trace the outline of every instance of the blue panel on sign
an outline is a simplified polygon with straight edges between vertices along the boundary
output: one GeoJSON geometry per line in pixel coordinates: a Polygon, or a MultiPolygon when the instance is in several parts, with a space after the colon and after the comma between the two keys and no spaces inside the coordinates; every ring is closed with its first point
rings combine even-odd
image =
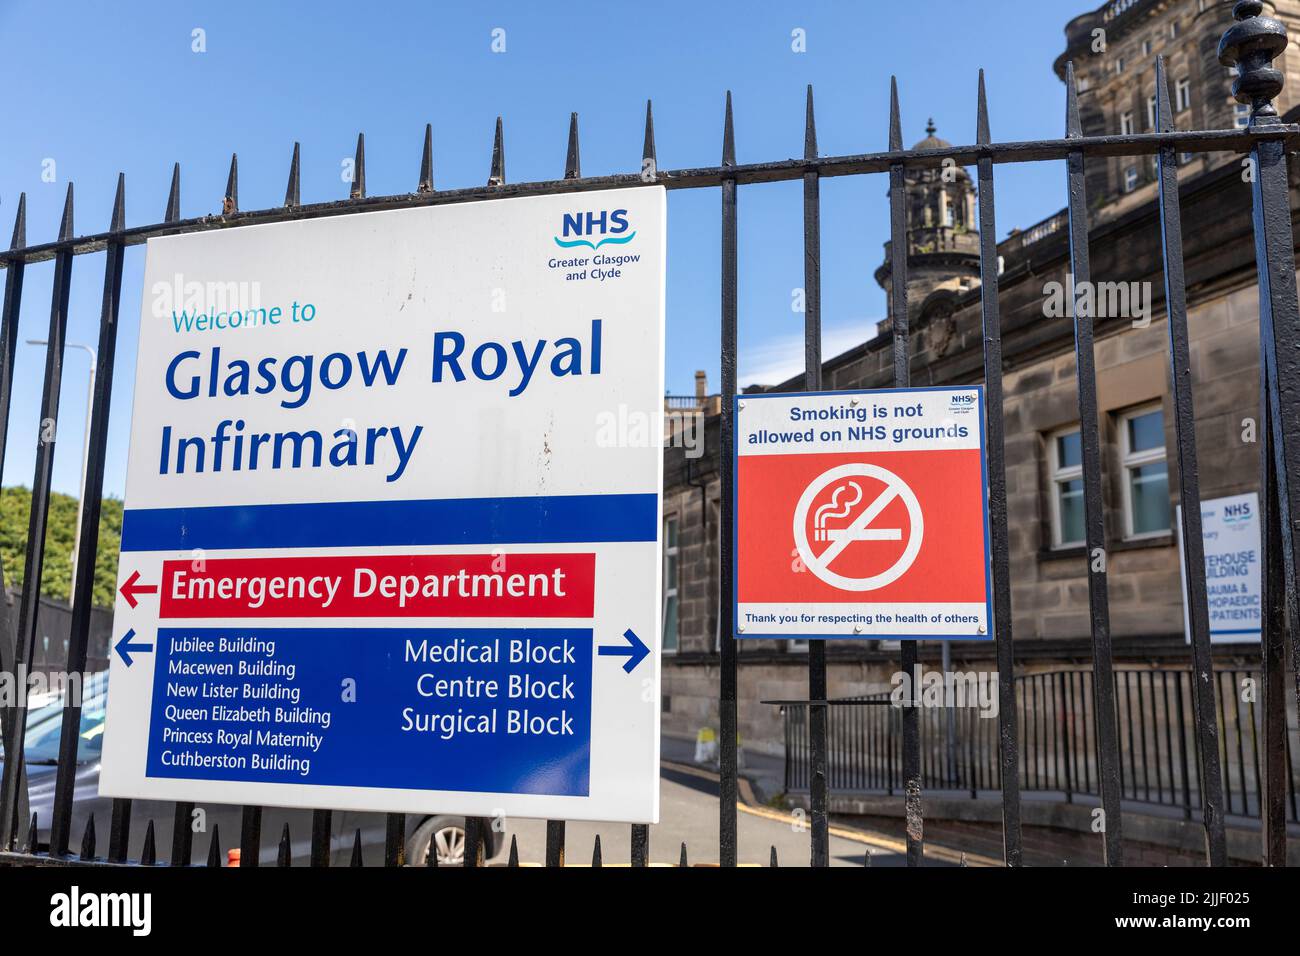
{"type": "Polygon", "coordinates": [[[591,721],[592,637],[591,629],[421,629],[353,628],[295,629],[159,628],[147,766],[147,776],[277,783],[582,796],[589,794],[591,721]]]}
{"type": "Polygon", "coordinates": [[[315,547],[656,541],[658,525],[658,496],[654,494],[586,495],[275,504],[128,510],[123,514],[122,552],[252,548],[304,548],[315,547]]]}

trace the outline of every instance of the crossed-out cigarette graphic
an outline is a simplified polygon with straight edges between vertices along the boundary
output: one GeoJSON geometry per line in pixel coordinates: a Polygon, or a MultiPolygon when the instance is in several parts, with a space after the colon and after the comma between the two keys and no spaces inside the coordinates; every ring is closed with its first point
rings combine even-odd
{"type": "MultiPolygon", "coordinates": [[[[901,540],[902,528],[854,528],[855,521],[851,519],[852,509],[863,500],[863,491],[858,483],[850,480],[834,489],[830,502],[818,508],[814,514],[814,541],[870,541],[901,540]],[[831,520],[849,519],[847,527],[827,528],[827,522],[831,520]],[[853,496],[847,500],[842,500],[847,493],[853,496]]],[[[892,494],[885,492],[892,498],[892,494]]]]}

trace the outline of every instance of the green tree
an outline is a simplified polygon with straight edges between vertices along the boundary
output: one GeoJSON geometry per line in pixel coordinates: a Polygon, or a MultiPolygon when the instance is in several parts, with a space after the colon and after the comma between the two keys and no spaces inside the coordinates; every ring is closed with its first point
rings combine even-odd
{"type": "MultiPolygon", "coordinates": [[[[41,595],[68,603],[71,597],[72,554],[76,535],[77,498],[55,492],[51,495],[41,582],[41,595]]],[[[0,562],[3,566],[5,587],[15,589],[22,587],[25,568],[31,499],[29,488],[19,486],[0,489],[0,562]]],[[[113,607],[122,525],[122,501],[112,498],[102,500],[92,602],[97,606],[113,607]]]]}

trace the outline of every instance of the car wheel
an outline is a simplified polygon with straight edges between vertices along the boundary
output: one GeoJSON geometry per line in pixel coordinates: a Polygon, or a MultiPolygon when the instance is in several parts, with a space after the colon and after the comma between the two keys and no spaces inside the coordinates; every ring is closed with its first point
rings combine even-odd
{"type": "Polygon", "coordinates": [[[463,817],[437,816],[424,821],[413,834],[408,844],[407,861],[410,866],[423,867],[428,865],[428,856],[431,850],[437,853],[437,865],[442,866],[463,866],[465,851],[465,827],[463,817]]]}

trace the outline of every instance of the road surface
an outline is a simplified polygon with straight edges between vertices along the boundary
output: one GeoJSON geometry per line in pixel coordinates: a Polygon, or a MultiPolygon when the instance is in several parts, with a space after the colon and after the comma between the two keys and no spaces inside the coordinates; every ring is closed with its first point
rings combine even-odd
{"type": "MultiPolygon", "coordinates": [[[[650,863],[678,865],[682,842],[686,842],[689,865],[715,865],[719,863],[718,846],[719,824],[717,775],[708,771],[674,763],[665,763],[661,775],[661,822],[650,829],[650,863]]],[[[808,866],[810,861],[810,835],[806,820],[785,811],[741,805],[738,809],[738,859],[741,864],[767,866],[774,846],[781,866],[808,866]]],[[[590,865],[595,837],[600,834],[603,865],[627,865],[630,860],[630,829],[629,825],[570,821],[566,825],[566,865],[590,865]]],[[[885,835],[859,834],[835,828],[830,839],[831,866],[863,866],[866,853],[871,852],[871,866],[902,866],[905,861],[896,849],[898,841],[885,835]]],[[[506,862],[512,835],[517,839],[521,865],[540,865],[545,859],[545,821],[519,819],[507,821],[503,851],[489,863],[500,866],[506,862]]],[[[953,865],[944,861],[927,859],[927,865],[953,865]]]]}

